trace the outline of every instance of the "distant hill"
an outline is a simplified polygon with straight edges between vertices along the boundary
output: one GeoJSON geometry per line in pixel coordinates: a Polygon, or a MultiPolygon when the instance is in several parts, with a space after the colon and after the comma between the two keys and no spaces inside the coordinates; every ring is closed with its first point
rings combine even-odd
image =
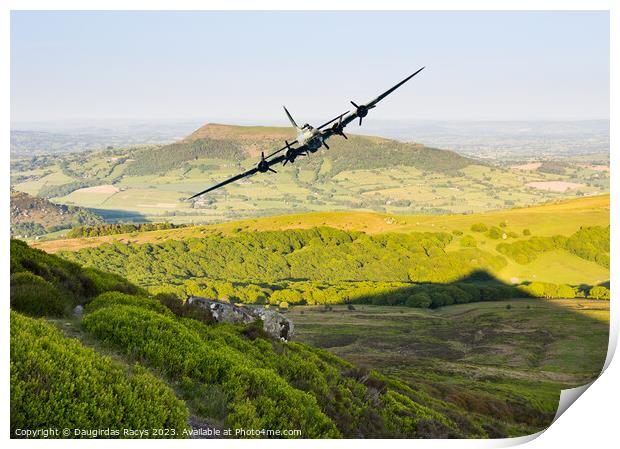
{"type": "MultiPolygon", "coordinates": [[[[183,163],[202,158],[220,159],[234,161],[241,161],[248,158],[256,158],[263,152],[268,153],[281,147],[285,140],[293,140],[296,134],[292,128],[265,127],[259,126],[235,126],[216,124],[207,124],[180,141],[155,149],[144,150],[136,153],[133,164],[126,170],[126,174],[143,175],[162,173],[181,167],[183,163]]],[[[450,151],[431,148],[420,144],[399,142],[395,140],[369,136],[348,135],[348,140],[338,137],[329,140],[330,150],[324,149],[299,163],[304,164],[316,165],[325,160],[329,160],[331,168],[327,175],[335,175],[345,170],[386,168],[403,165],[434,172],[452,172],[479,162],[450,151]]]]}
{"type": "Polygon", "coordinates": [[[11,235],[27,237],[42,235],[46,233],[81,225],[93,225],[104,222],[102,217],[84,208],[72,206],[68,206],[55,204],[45,199],[33,196],[26,193],[12,190],[10,198],[11,230],[11,235]]]}
{"type": "MultiPolygon", "coordinates": [[[[503,282],[540,281],[559,283],[571,283],[598,284],[609,279],[608,264],[596,263],[596,255],[600,250],[588,250],[579,256],[570,247],[570,252],[556,244],[544,245],[557,235],[568,237],[578,232],[583,227],[597,227],[606,228],[609,224],[609,195],[602,195],[557,202],[536,206],[476,214],[430,215],[412,215],[380,214],[368,212],[319,212],[258,218],[203,226],[190,226],[182,228],[38,242],[33,245],[48,252],[76,251],[106,247],[107,244],[121,243],[123,248],[130,244],[156,244],[167,241],[185,242],[210,236],[234,237],[240,233],[253,233],[269,231],[276,235],[288,230],[304,230],[326,227],[352,233],[360,232],[372,236],[379,234],[441,233],[453,236],[449,251],[477,247],[490,255],[506,259],[506,265],[490,267],[489,271],[503,282]],[[531,243],[536,243],[547,249],[536,250],[537,256],[522,263],[514,262],[514,252],[528,252],[531,243]],[[471,247],[460,241],[464,236],[475,239],[471,247]],[[471,228],[481,227],[488,231],[475,231],[471,228]],[[497,249],[500,244],[510,246],[497,249]]],[[[432,270],[439,272],[441,265],[432,270]]]]}

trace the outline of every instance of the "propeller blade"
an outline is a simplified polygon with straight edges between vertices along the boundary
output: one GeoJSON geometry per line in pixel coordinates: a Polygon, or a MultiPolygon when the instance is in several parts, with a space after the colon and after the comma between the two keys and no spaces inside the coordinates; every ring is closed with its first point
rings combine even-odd
{"type": "Polygon", "coordinates": [[[322,142],[323,144],[326,148],[327,149],[329,150],[330,148],[324,141],[322,142]]]}
{"type": "Polygon", "coordinates": [[[343,131],[340,135],[344,138],[348,140],[348,138],[343,131]]]}
{"type": "Polygon", "coordinates": [[[360,107],[355,103],[352,101],[349,102],[357,109],[358,108],[360,107]]]}
{"type": "Polygon", "coordinates": [[[363,125],[362,124],[362,119],[364,118],[360,117],[359,118],[359,126],[363,125]]]}
{"type": "Polygon", "coordinates": [[[270,167],[269,166],[268,171],[275,173],[277,173],[277,171],[276,171],[270,167]]]}

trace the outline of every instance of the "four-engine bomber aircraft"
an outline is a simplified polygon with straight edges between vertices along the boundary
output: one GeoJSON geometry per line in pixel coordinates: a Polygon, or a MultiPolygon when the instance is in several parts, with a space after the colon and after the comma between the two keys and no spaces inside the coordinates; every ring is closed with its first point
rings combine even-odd
{"type": "Polygon", "coordinates": [[[284,110],[290,122],[297,132],[297,139],[291,142],[285,141],[285,146],[266,156],[262,151],[261,158],[255,167],[245,172],[239,174],[196,194],[188,199],[192,199],[243,178],[251,176],[259,172],[263,173],[270,172],[276,173],[272,166],[281,163],[285,165],[289,162],[293,163],[297,157],[314,153],[323,146],[329,149],[326,140],[335,134],[347,139],[343,129],[350,123],[358,118],[360,127],[363,119],[367,115],[369,110],[375,108],[379,102],[416,75],[426,67],[422,67],[414,73],[366,104],[358,105],[352,101],[355,111],[351,113],[347,111],[316,128],[308,124],[299,127],[286,108],[284,110]],[[297,147],[293,147],[296,143],[297,147]]]}

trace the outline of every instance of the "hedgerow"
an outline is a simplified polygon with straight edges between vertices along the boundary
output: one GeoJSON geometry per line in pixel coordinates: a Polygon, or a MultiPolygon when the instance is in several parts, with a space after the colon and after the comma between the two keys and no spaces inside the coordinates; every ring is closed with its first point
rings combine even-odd
{"type": "Polygon", "coordinates": [[[10,348],[11,366],[11,429],[14,436],[16,429],[66,428],[71,429],[144,429],[163,428],[174,429],[177,437],[182,437],[183,430],[187,428],[188,412],[183,402],[176,398],[172,390],[153,376],[142,369],[134,368],[134,373],[130,374],[107,358],[80,344],[77,340],[64,337],[57,329],[41,320],[32,319],[12,311],[10,348]]]}

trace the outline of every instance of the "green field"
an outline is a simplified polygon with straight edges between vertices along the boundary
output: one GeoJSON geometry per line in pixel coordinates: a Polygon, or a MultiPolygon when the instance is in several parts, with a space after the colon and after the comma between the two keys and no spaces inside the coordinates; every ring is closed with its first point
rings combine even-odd
{"type": "Polygon", "coordinates": [[[509,301],[458,305],[432,310],[360,305],[351,310],[344,306],[332,306],[330,310],[316,306],[294,306],[286,315],[296,323],[297,338],[301,341],[323,348],[355,364],[375,369],[398,378],[414,389],[423,391],[438,399],[448,402],[467,413],[489,419],[499,417],[527,434],[539,430],[550,423],[556,411],[561,389],[571,388],[592,381],[601,370],[606,356],[609,325],[609,302],[586,300],[550,300],[523,299],[509,301]]]}
{"type": "Polygon", "coordinates": [[[233,184],[191,202],[184,200],[194,193],[253,166],[261,150],[269,151],[291,132],[285,128],[243,127],[208,125],[182,141],[169,146],[132,148],[62,155],[54,158],[14,161],[11,168],[12,186],[17,190],[36,195],[48,191],[50,186],[61,186],[84,181],[116,187],[121,192],[106,194],[80,189],[50,197],[56,202],[99,209],[111,221],[129,218],[134,221],[171,221],[177,223],[214,223],[251,217],[280,215],[300,212],[363,211],[402,215],[423,214],[474,213],[608,192],[609,188],[609,172],[584,169],[583,162],[565,163],[557,173],[494,166],[447,151],[380,138],[352,135],[350,141],[334,140],[331,150],[318,152],[311,157],[279,168],[277,174],[257,175],[233,184]],[[560,191],[546,190],[530,183],[560,183],[560,191]],[[562,182],[571,187],[563,191],[562,182]]]}

